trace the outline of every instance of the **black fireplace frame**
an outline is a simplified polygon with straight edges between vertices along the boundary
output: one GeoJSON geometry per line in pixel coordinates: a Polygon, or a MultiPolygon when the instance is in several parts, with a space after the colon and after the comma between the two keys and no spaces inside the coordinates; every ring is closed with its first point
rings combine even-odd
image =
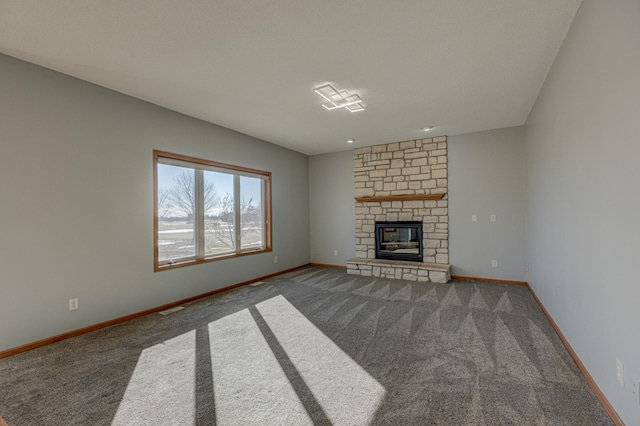
{"type": "Polygon", "coordinates": [[[423,261],[423,225],[421,221],[379,221],[375,223],[375,259],[399,260],[421,262],[423,261]],[[382,250],[381,232],[385,228],[417,228],[417,233],[418,253],[390,253],[382,250]]]}

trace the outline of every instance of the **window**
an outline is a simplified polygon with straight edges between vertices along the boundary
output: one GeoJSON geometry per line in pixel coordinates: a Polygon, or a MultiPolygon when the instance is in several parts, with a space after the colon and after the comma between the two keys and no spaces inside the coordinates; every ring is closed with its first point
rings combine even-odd
{"type": "Polygon", "coordinates": [[[155,267],[156,271],[232,257],[271,251],[271,226],[270,222],[271,202],[271,173],[154,150],[154,203],[155,267]]]}

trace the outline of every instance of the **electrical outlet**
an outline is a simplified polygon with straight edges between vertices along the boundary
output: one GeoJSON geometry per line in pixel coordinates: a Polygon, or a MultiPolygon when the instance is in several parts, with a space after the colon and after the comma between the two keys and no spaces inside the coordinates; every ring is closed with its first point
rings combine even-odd
{"type": "Polygon", "coordinates": [[[492,222],[496,222],[497,219],[495,214],[491,214],[490,217],[490,221],[492,222]]]}
{"type": "Polygon", "coordinates": [[[616,359],[616,373],[617,379],[621,386],[624,387],[624,366],[622,362],[618,359],[616,359]]]}
{"type": "Polygon", "coordinates": [[[338,250],[334,250],[334,256],[338,256],[338,250]]]}
{"type": "Polygon", "coordinates": [[[472,214],[471,219],[472,222],[476,222],[477,220],[477,216],[476,214],[472,214]]]}
{"type": "Polygon", "coordinates": [[[274,256],[274,261],[273,259],[274,264],[277,264],[278,262],[278,256],[274,256]]]}
{"type": "Polygon", "coordinates": [[[496,260],[492,260],[492,268],[497,268],[498,266],[498,261],[496,260]]]}
{"type": "Polygon", "coordinates": [[[636,381],[634,381],[633,385],[633,389],[632,394],[633,392],[635,402],[639,405],[640,405],[640,382],[636,381]]]}
{"type": "Polygon", "coordinates": [[[73,299],[69,299],[69,311],[77,310],[79,307],[79,305],[78,298],[71,298],[73,299]]]}

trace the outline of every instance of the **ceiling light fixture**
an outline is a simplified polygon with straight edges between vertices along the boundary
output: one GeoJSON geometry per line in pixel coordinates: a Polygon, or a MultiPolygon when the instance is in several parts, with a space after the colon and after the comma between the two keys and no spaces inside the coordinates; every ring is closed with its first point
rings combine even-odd
{"type": "Polygon", "coordinates": [[[435,127],[433,126],[426,126],[421,129],[426,132],[431,130],[435,127]]]}
{"type": "Polygon", "coordinates": [[[351,144],[355,142],[355,139],[348,139],[347,142],[349,144],[351,144]]]}
{"type": "Polygon", "coordinates": [[[325,109],[330,110],[344,108],[352,112],[356,112],[363,111],[365,108],[362,98],[356,93],[350,93],[346,90],[337,90],[330,84],[325,84],[325,85],[315,88],[314,91],[328,102],[321,104],[325,109]]]}

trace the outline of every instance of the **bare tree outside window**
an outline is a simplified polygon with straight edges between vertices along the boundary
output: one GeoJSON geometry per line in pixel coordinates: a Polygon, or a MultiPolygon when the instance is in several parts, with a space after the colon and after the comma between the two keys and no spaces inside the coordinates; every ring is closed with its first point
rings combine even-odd
{"type": "Polygon", "coordinates": [[[159,217],[164,218],[170,216],[170,191],[165,188],[160,188],[158,192],[158,211],[159,217]]]}
{"type": "MultiPolygon", "coordinates": [[[[230,249],[235,249],[235,231],[237,224],[233,222],[236,215],[234,210],[235,206],[234,198],[231,193],[227,193],[222,200],[220,212],[217,217],[206,221],[207,227],[207,231],[213,232],[218,239],[218,242],[224,245],[230,249]]],[[[240,238],[243,243],[243,247],[247,245],[244,242],[251,233],[255,233],[255,228],[259,226],[259,222],[261,218],[260,206],[254,204],[252,198],[247,199],[243,197],[240,203],[240,216],[241,220],[240,229],[240,238]]],[[[262,243],[261,238],[258,243],[262,243]]]]}
{"type": "MultiPolygon", "coordinates": [[[[195,176],[193,172],[185,171],[174,177],[173,185],[168,189],[162,188],[160,192],[159,205],[165,213],[173,211],[178,211],[183,213],[190,220],[194,220],[196,209],[195,176]]],[[[219,206],[220,200],[214,183],[210,181],[205,181],[204,186],[204,207],[205,211],[209,211],[219,206]]]]}

